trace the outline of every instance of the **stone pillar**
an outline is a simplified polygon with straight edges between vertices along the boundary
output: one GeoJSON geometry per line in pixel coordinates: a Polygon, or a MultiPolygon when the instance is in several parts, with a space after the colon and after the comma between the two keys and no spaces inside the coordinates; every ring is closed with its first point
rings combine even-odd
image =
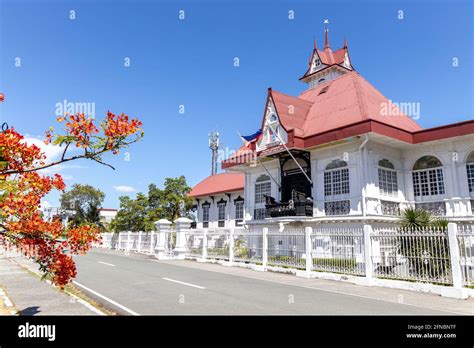
{"type": "Polygon", "coordinates": [[[372,251],[371,236],[373,232],[372,226],[364,224],[363,231],[364,247],[365,269],[365,276],[369,285],[372,281],[373,277],[373,270],[372,251]]]}
{"type": "Polygon", "coordinates": [[[202,259],[203,261],[206,260],[207,256],[207,229],[204,229],[203,232],[203,238],[202,255],[202,259]]]}
{"type": "Polygon", "coordinates": [[[262,267],[264,271],[267,269],[268,257],[268,236],[267,238],[268,232],[268,228],[263,228],[262,233],[262,267]]]}
{"type": "Polygon", "coordinates": [[[234,230],[232,227],[229,232],[229,263],[232,264],[234,260],[234,230]]]}
{"type": "Polygon", "coordinates": [[[462,272],[460,264],[460,257],[459,246],[457,238],[457,223],[448,223],[448,240],[450,252],[453,286],[456,289],[463,289],[463,281],[462,272]]]}
{"type": "Polygon", "coordinates": [[[153,254],[154,244],[153,246],[154,242],[154,231],[151,231],[150,234],[150,242],[149,253],[152,254],[153,254]]]}
{"type": "Polygon", "coordinates": [[[129,253],[131,248],[131,231],[128,231],[127,234],[127,241],[126,252],[129,253]]]}
{"type": "Polygon", "coordinates": [[[141,251],[141,245],[142,237],[142,233],[140,230],[138,233],[138,240],[137,249],[137,253],[140,253],[141,251]]]}
{"type": "Polygon", "coordinates": [[[169,232],[170,230],[171,222],[165,219],[161,219],[156,222],[155,223],[157,231],[157,242],[155,250],[156,254],[157,259],[164,259],[165,257],[165,234],[169,232]]]}
{"type": "Polygon", "coordinates": [[[181,217],[175,220],[176,232],[176,243],[174,251],[174,254],[177,259],[185,259],[186,255],[186,237],[185,233],[189,231],[192,222],[193,221],[185,217],[181,217]]]}
{"type": "Polygon", "coordinates": [[[305,243],[306,263],[306,271],[309,277],[309,275],[312,269],[312,240],[311,236],[313,231],[312,227],[309,226],[305,228],[305,243]]]}

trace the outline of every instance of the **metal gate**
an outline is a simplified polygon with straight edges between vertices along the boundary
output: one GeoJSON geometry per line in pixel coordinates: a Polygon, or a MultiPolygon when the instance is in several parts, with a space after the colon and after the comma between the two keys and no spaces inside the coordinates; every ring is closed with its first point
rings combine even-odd
{"type": "Polygon", "coordinates": [[[165,244],[164,242],[165,255],[169,257],[174,257],[174,251],[176,243],[176,231],[172,230],[165,232],[165,244]]]}

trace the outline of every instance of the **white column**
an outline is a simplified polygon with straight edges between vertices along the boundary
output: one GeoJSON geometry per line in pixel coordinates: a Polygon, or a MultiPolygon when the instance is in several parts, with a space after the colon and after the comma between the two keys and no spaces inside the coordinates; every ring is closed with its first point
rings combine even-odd
{"type": "Polygon", "coordinates": [[[131,247],[131,242],[130,244],[131,238],[131,231],[128,231],[127,234],[127,243],[126,250],[129,254],[131,247]]]}
{"type": "Polygon", "coordinates": [[[140,230],[138,233],[138,238],[137,253],[140,253],[141,249],[141,247],[142,233],[140,230]]]}
{"type": "Polygon", "coordinates": [[[448,223],[448,240],[450,252],[451,264],[453,283],[453,287],[457,289],[462,289],[463,280],[461,268],[460,263],[460,258],[459,247],[457,237],[457,223],[448,223]]]}
{"type": "Polygon", "coordinates": [[[152,254],[153,254],[153,249],[154,235],[154,231],[151,231],[150,234],[150,242],[149,253],[152,254]]]}
{"type": "Polygon", "coordinates": [[[312,227],[309,226],[305,228],[305,242],[306,262],[306,270],[308,276],[312,269],[312,241],[311,236],[313,231],[312,227]]]}
{"type": "Polygon", "coordinates": [[[234,260],[234,230],[232,227],[229,232],[229,263],[232,264],[234,260]]]}
{"type": "Polygon", "coordinates": [[[205,260],[206,260],[207,256],[207,229],[204,229],[203,232],[203,238],[202,255],[202,259],[205,260]]]}
{"type": "Polygon", "coordinates": [[[191,220],[185,217],[181,217],[175,220],[176,232],[176,243],[174,251],[174,254],[177,259],[185,259],[186,255],[186,238],[185,234],[190,228],[191,224],[191,220]]]}
{"type": "Polygon", "coordinates": [[[156,253],[156,257],[159,259],[164,259],[165,257],[165,234],[169,232],[170,228],[171,222],[165,219],[161,219],[156,222],[155,223],[157,231],[157,244],[155,249],[156,253]]]}
{"type": "Polygon", "coordinates": [[[268,261],[268,228],[263,228],[262,233],[262,264],[263,270],[266,270],[268,261]]]}
{"type": "Polygon", "coordinates": [[[364,243],[364,247],[365,269],[365,276],[369,283],[372,280],[373,276],[373,267],[372,254],[371,237],[373,230],[371,225],[368,225],[364,224],[363,231],[364,243]]]}
{"type": "Polygon", "coordinates": [[[118,232],[118,244],[116,249],[119,250],[120,250],[121,246],[121,232],[118,232]]]}

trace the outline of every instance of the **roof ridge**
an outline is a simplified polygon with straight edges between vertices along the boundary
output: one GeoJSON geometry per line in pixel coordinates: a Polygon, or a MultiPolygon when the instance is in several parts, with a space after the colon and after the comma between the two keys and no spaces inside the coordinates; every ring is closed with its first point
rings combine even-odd
{"type": "MultiPolygon", "coordinates": [[[[361,88],[360,82],[358,81],[357,76],[353,74],[352,76],[352,80],[355,88],[356,96],[358,103],[357,103],[359,107],[362,117],[362,119],[368,119],[369,117],[367,110],[367,106],[364,94],[362,93],[361,88]]],[[[357,74],[357,75],[361,76],[358,74],[357,74]]]]}

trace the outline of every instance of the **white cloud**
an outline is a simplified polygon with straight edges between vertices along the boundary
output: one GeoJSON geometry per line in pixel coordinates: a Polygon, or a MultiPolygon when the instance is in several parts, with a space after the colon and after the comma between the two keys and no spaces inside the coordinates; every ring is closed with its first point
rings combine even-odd
{"type": "Polygon", "coordinates": [[[136,192],[136,189],[133,187],[124,185],[120,185],[118,186],[114,186],[114,189],[119,192],[129,193],[134,192],[136,192]]]}
{"type": "Polygon", "coordinates": [[[40,148],[42,152],[46,155],[47,161],[53,161],[59,158],[62,153],[64,149],[64,147],[59,146],[51,144],[45,144],[44,142],[44,138],[42,138],[38,136],[34,136],[27,134],[24,139],[24,142],[29,145],[35,145],[40,148]]]}

